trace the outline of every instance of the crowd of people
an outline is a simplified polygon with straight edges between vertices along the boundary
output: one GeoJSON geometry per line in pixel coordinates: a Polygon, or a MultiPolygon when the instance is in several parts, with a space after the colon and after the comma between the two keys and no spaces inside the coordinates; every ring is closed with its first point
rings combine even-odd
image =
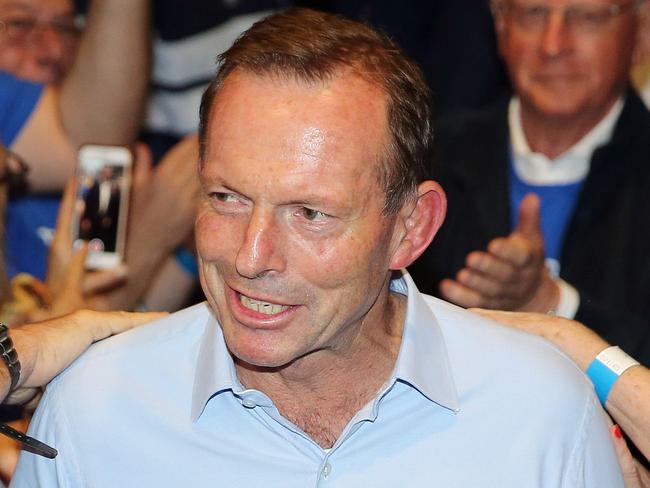
{"type": "Polygon", "coordinates": [[[0,322],[0,394],[7,399],[0,416],[59,451],[54,460],[39,455],[31,437],[0,441],[0,480],[20,486],[194,485],[214,479],[215,468],[222,483],[297,487],[330,482],[337,486],[566,486],[649,487],[650,429],[650,203],[650,113],[631,81],[631,69],[643,58],[650,38],[650,4],[645,0],[615,1],[517,0],[416,2],[397,8],[393,2],[191,1],[179,11],[175,2],[153,0],[0,0],[0,322]],[[88,270],[89,245],[75,243],[77,150],[84,144],[128,146],[134,158],[126,244],[119,266],[88,270]],[[149,325],[86,349],[94,342],[153,320],[149,325]]]}

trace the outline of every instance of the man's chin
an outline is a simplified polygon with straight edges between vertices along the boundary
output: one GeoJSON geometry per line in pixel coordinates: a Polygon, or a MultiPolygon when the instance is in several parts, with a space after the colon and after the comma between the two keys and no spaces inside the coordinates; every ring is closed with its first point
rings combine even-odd
{"type": "Polygon", "coordinates": [[[280,357],[276,354],[266,352],[250,351],[240,351],[236,352],[231,350],[233,358],[238,367],[254,372],[277,372],[291,365],[296,360],[293,358],[280,357]]]}
{"type": "Polygon", "coordinates": [[[282,344],[270,337],[260,337],[260,334],[255,333],[251,334],[250,331],[240,332],[236,334],[230,334],[224,329],[224,337],[227,346],[236,363],[240,366],[252,371],[271,370],[277,370],[286,367],[295,360],[295,356],[289,352],[293,349],[282,344]]]}
{"type": "Polygon", "coordinates": [[[547,91],[535,97],[534,96],[530,103],[534,111],[546,117],[552,117],[562,119],[575,117],[583,109],[582,105],[578,100],[582,97],[572,96],[570,91],[566,91],[562,93],[554,91],[547,91]]]}

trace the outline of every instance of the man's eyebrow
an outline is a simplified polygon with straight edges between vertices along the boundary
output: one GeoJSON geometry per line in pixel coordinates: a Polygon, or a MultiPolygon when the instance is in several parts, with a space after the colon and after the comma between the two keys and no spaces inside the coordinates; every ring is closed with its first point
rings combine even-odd
{"type": "Polygon", "coordinates": [[[246,194],[223,181],[222,177],[216,177],[212,179],[210,178],[205,178],[207,185],[212,186],[217,186],[220,188],[212,191],[217,193],[222,192],[232,193],[237,195],[247,200],[251,200],[246,194]]]}
{"type": "Polygon", "coordinates": [[[241,193],[230,186],[226,183],[219,177],[212,178],[203,176],[202,180],[208,185],[213,186],[218,186],[224,191],[236,193],[241,193]]]}
{"type": "Polygon", "coordinates": [[[283,203],[286,205],[317,205],[334,206],[338,206],[333,200],[326,197],[326,196],[310,194],[311,195],[306,195],[299,198],[293,198],[283,203]]]}

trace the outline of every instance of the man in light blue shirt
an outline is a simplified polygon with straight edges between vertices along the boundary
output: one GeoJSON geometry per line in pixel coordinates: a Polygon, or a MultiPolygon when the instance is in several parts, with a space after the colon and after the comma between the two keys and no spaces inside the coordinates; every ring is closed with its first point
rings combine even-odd
{"type": "Polygon", "coordinates": [[[279,13],[254,26],[224,54],[218,74],[203,98],[201,113],[201,158],[199,165],[203,194],[195,226],[201,282],[208,301],[94,348],[51,384],[32,422],[31,433],[60,450],[55,462],[22,455],[14,481],[14,486],[194,486],[355,487],[359,486],[534,487],[623,486],[604,415],[587,380],[567,358],[545,343],[491,323],[444,302],[420,295],[408,275],[399,275],[431,241],[444,218],[446,204],[443,189],[423,176],[432,137],[427,89],[418,70],[390,42],[364,26],[327,14],[301,10],[279,13]]]}
{"type": "Polygon", "coordinates": [[[444,302],[418,293],[409,276],[392,282],[396,293],[408,293],[407,317],[396,367],[375,398],[358,412],[328,452],[278,412],[268,394],[242,386],[217,321],[204,303],[129,333],[102,342],[51,384],[34,419],[31,434],[57,448],[60,454],[53,462],[24,452],[13,486],[108,486],[255,486],[284,487],[333,486],[358,487],[433,486],[456,487],[622,487],[604,418],[586,378],[565,357],[542,340],[500,327],[444,302]]]}

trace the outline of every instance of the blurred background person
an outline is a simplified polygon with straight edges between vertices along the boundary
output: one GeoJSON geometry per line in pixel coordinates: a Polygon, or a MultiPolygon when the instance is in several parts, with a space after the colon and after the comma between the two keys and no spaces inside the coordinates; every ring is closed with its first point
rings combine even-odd
{"type": "MultiPolygon", "coordinates": [[[[48,248],[52,240],[63,184],[76,167],[76,147],[87,142],[124,145],[133,142],[140,130],[149,77],[149,59],[151,2],[147,0],[93,0],[87,12],[87,25],[79,40],[77,57],[58,82],[45,85],[28,83],[1,72],[0,81],[6,82],[5,99],[0,94],[0,120],[6,122],[0,133],[2,140],[29,168],[25,185],[20,188],[15,185],[7,209],[5,266],[10,279],[26,272],[43,282],[46,278],[48,248]],[[79,133],[72,131],[79,125],[79,133]]],[[[152,300],[152,305],[173,309],[187,300],[187,290],[179,289],[189,281],[183,269],[173,265],[174,249],[190,235],[193,219],[193,201],[198,191],[198,181],[195,176],[195,144],[190,137],[156,168],[152,170],[149,155],[141,152],[137,162],[126,259],[139,280],[129,280],[120,292],[106,296],[94,305],[103,308],[132,308],[143,302],[142,295],[156,272],[166,269],[164,284],[159,283],[152,296],[165,298],[152,300]],[[164,195],[170,191],[176,196],[172,205],[164,195]],[[159,245],[152,251],[148,243],[153,237],[159,245]],[[172,265],[161,266],[167,256],[172,265]],[[176,224],[173,232],[168,230],[171,224],[176,224]],[[185,235],[178,234],[184,228],[185,235]]],[[[57,0],[38,0],[37,25],[33,27],[34,35],[55,32],[53,25],[43,24],[45,12],[66,12],[66,18],[71,21],[70,3],[57,0]]],[[[9,13],[21,12],[27,21],[27,6],[7,2],[12,8],[9,13]]],[[[39,43],[23,53],[36,65],[39,43]]],[[[191,263],[193,257],[188,251],[184,259],[191,263]]]]}
{"type": "MultiPolygon", "coordinates": [[[[94,0],[90,9],[86,28],[80,39],[74,63],[58,82],[45,85],[28,83],[0,70],[0,142],[24,160],[30,168],[26,180],[27,187],[12,193],[8,207],[5,263],[10,277],[24,271],[44,280],[47,251],[57,213],[60,192],[76,167],[76,151],[80,145],[90,142],[98,144],[128,144],[134,142],[141,124],[145,93],[149,77],[148,63],[149,55],[149,0],[94,0]]],[[[36,26],[35,35],[41,33],[41,26],[36,26]]],[[[42,0],[56,4],[59,0],[42,0]]]]}
{"type": "Polygon", "coordinates": [[[449,213],[440,234],[411,271],[419,287],[463,306],[555,313],[582,321],[609,341],[619,345],[647,366],[650,362],[650,260],[650,201],[647,197],[650,187],[650,114],[629,82],[630,69],[648,5],[646,1],[609,2],[586,0],[578,4],[563,0],[494,0],[492,4],[499,47],[513,86],[513,95],[478,113],[457,115],[442,122],[437,130],[433,177],[441,182],[449,197],[449,213]]]}
{"type": "Polygon", "coordinates": [[[0,69],[23,79],[39,83],[55,83],[71,68],[75,57],[79,34],[79,28],[75,20],[75,12],[72,0],[0,0],[0,69]]]}

